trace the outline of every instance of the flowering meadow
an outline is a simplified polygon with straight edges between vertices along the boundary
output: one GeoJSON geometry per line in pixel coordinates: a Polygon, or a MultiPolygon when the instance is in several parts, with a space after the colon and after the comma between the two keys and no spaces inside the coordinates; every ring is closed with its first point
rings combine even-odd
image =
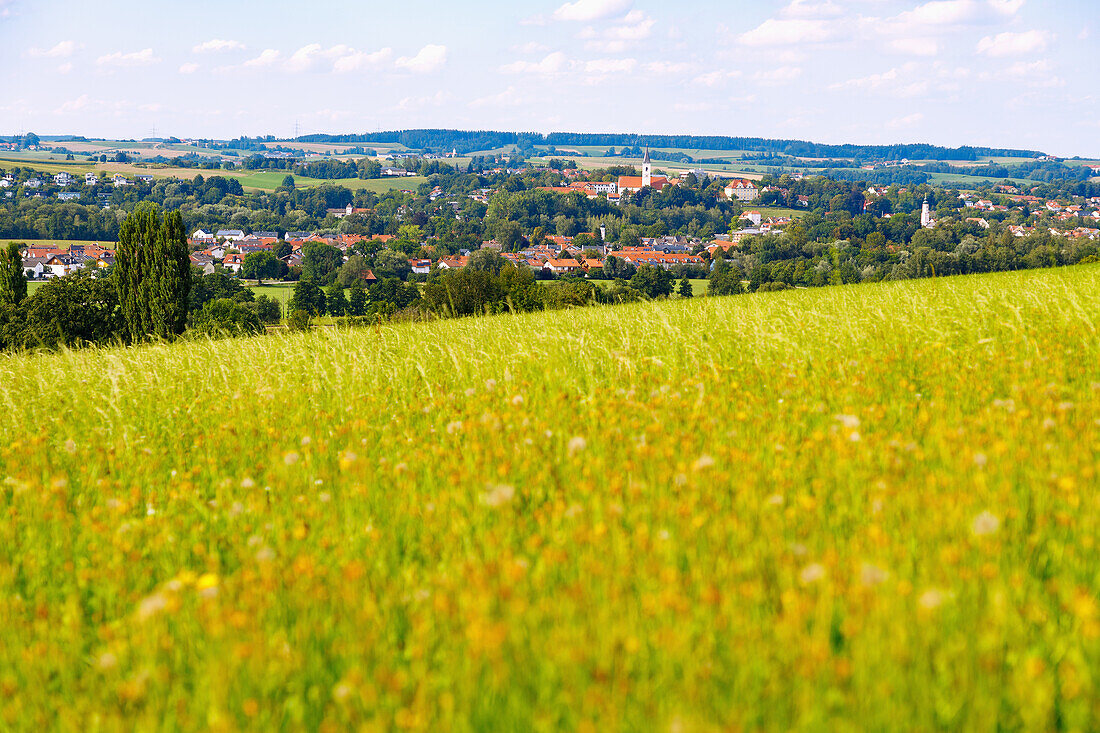
{"type": "Polygon", "coordinates": [[[1100,725],[1100,334],[1100,266],[639,304],[300,334],[0,357],[0,724],[4,730],[503,730],[1096,730],[1100,725]]]}

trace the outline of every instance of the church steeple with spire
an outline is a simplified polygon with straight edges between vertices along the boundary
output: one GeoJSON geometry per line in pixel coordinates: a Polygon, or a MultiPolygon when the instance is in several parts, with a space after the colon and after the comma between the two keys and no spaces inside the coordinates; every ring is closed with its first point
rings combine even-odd
{"type": "Polygon", "coordinates": [[[652,169],[649,148],[647,145],[642,165],[642,186],[644,187],[652,185],[652,169]]]}

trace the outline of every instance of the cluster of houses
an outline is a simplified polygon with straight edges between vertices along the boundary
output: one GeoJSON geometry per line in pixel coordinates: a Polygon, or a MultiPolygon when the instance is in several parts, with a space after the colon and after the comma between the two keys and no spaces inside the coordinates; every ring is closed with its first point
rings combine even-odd
{"type": "MultiPolygon", "coordinates": [[[[13,198],[15,190],[20,184],[24,188],[26,197],[43,198],[44,194],[39,190],[49,185],[50,181],[37,177],[32,177],[21,182],[17,181],[13,175],[9,173],[0,178],[0,189],[4,189],[3,195],[7,198],[13,198]]],[[[153,176],[148,174],[138,174],[131,179],[121,174],[115,174],[109,179],[101,179],[95,172],[84,173],[82,184],[85,189],[109,184],[115,188],[119,188],[132,185],[136,182],[153,182],[153,176]]],[[[62,171],[52,176],[52,185],[64,189],[57,192],[56,197],[63,201],[80,199],[81,190],[74,190],[82,179],[62,171]]],[[[101,194],[103,199],[108,194],[101,194]]]]}
{"type": "MultiPolygon", "coordinates": [[[[611,202],[620,203],[623,194],[636,193],[644,188],[650,188],[655,191],[663,191],[666,187],[680,184],[691,175],[703,180],[708,180],[711,174],[703,170],[692,170],[684,171],[676,178],[653,175],[647,149],[640,176],[619,176],[616,181],[572,181],[565,186],[543,187],[538,189],[558,193],[581,193],[591,200],[603,195],[611,202]]],[[[721,193],[726,199],[749,203],[755,201],[761,194],[755,183],[747,179],[734,179],[725,182],[721,193]]],[[[471,194],[471,198],[477,198],[477,194],[471,194]]]]}
{"type": "Polygon", "coordinates": [[[114,263],[115,250],[98,243],[74,244],[55,243],[47,245],[30,245],[23,256],[22,265],[24,273],[28,280],[38,280],[63,277],[79,270],[94,270],[107,268],[114,263]]]}

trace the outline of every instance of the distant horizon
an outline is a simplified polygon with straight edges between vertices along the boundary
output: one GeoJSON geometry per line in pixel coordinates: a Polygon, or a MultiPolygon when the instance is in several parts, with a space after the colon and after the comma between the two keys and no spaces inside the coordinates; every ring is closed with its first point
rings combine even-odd
{"type": "MultiPolygon", "coordinates": [[[[310,142],[300,139],[315,136],[336,137],[396,134],[417,130],[468,132],[484,132],[523,135],[582,134],[637,137],[642,145],[646,137],[677,136],[704,136],[757,138],[770,141],[808,143],[818,145],[878,148],[925,145],[949,150],[974,149],[994,149],[1042,155],[1053,155],[1045,150],[998,145],[977,145],[973,144],[943,145],[921,140],[899,140],[883,143],[870,143],[852,140],[835,142],[805,138],[737,135],[726,133],[641,132],[608,130],[587,132],[563,129],[554,129],[545,131],[531,130],[512,130],[481,128],[433,127],[405,127],[401,128],[389,128],[378,131],[341,131],[304,133],[297,137],[284,137],[268,133],[215,137],[179,134],[138,137],[106,137],[82,134],[77,132],[42,132],[30,129],[15,134],[0,134],[0,140],[17,140],[25,134],[34,133],[44,140],[57,142],[59,138],[79,138],[90,141],[117,142],[166,142],[171,139],[184,140],[208,140],[218,142],[225,142],[244,138],[279,143],[310,142]]],[[[393,144],[388,142],[335,141],[327,144],[346,145],[393,144]]],[[[1092,156],[1076,154],[1053,156],[1064,159],[1094,160],[1092,156]]],[[[669,146],[653,145],[655,149],[669,146]]],[[[571,143],[566,143],[562,145],[578,145],[571,143]]]]}

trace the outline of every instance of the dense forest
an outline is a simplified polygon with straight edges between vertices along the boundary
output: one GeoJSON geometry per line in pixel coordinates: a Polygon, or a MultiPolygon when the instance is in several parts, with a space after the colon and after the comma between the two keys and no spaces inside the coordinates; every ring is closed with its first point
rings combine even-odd
{"type": "Polygon", "coordinates": [[[947,148],[925,144],[869,145],[831,145],[803,141],[744,137],[677,135],[642,135],[623,133],[551,133],[547,135],[522,132],[472,131],[439,129],[416,129],[360,134],[328,135],[318,134],[299,137],[296,142],[321,143],[394,143],[418,150],[442,152],[454,149],[461,154],[516,145],[521,150],[535,146],[549,146],[652,147],[715,150],[736,150],[777,153],[800,157],[898,161],[903,159],[938,160],[976,160],[984,156],[1035,158],[1042,154],[1036,151],[974,147],[947,148]]]}

